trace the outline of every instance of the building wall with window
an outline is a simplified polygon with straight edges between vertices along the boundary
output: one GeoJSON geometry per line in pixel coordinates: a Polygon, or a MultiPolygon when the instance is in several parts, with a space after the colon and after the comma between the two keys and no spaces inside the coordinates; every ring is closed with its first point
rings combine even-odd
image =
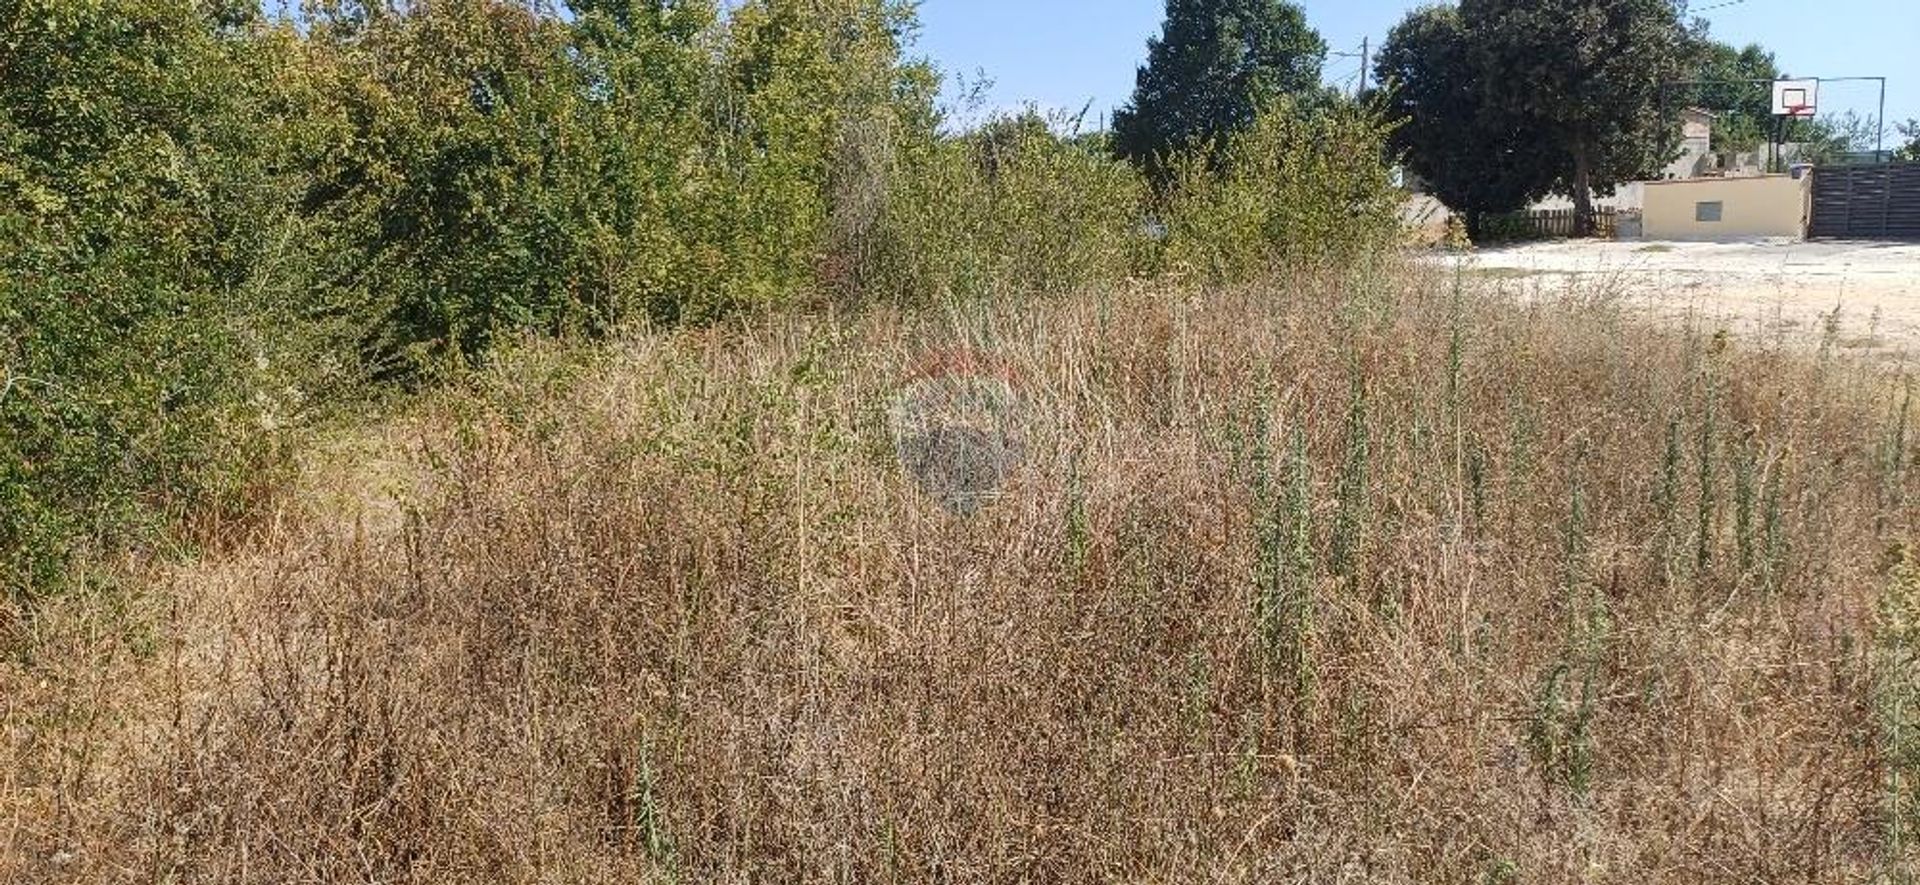
{"type": "Polygon", "coordinates": [[[1810,211],[1809,176],[1767,175],[1737,178],[1712,178],[1646,182],[1644,188],[1643,236],[1648,239],[1691,240],[1737,240],[1771,237],[1803,238],[1810,211]]]}

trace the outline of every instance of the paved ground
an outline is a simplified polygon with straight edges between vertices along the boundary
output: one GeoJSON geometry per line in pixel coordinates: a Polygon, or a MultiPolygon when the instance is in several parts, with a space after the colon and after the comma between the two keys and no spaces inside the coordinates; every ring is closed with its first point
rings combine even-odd
{"type": "Polygon", "coordinates": [[[1839,308],[1844,346],[1920,356],[1920,244],[1872,242],[1793,242],[1773,240],[1735,243],[1625,242],[1567,241],[1482,250],[1459,259],[1476,274],[1543,294],[1577,279],[1588,290],[1611,291],[1645,303],[1656,313],[1681,315],[1691,312],[1711,317],[1748,332],[1817,341],[1822,316],[1839,308]]]}

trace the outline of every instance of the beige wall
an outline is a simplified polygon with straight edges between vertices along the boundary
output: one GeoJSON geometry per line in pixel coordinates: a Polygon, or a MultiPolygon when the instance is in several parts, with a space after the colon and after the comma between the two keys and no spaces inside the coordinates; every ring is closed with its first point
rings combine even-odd
{"type": "Polygon", "coordinates": [[[1705,179],[1645,183],[1643,237],[1650,239],[1696,240],[1730,240],[1763,237],[1804,237],[1809,208],[1810,176],[1795,180],[1785,174],[1739,178],[1705,179]],[[1720,222],[1696,222],[1696,203],[1717,201],[1723,205],[1720,222]]]}

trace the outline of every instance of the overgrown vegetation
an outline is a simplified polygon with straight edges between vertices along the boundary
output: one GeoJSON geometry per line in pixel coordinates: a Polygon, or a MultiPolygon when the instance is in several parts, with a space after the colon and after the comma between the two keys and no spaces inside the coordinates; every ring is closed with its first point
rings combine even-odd
{"type": "Polygon", "coordinates": [[[1699,883],[1911,881],[1920,862],[1912,384],[1839,351],[1837,311],[1816,356],[1634,317],[1605,291],[1526,299],[1396,260],[1398,198],[1382,162],[1389,127],[1374,107],[1243,84],[1251,116],[1130,164],[1105,134],[1027,112],[950,132],[929,68],[911,58],[911,7],[881,0],[572,1],[565,16],[507,2],[310,3],[296,23],[232,2],[22,0],[0,6],[0,554],[0,882],[825,882],[1390,881],[1699,883]],[[932,463],[971,426],[902,446],[902,393],[935,377],[957,382],[929,401],[991,424],[991,464],[932,463]],[[193,556],[136,556],[166,538],[198,546],[193,556]],[[372,418],[324,419],[398,391],[372,418]]]}
{"type": "Polygon", "coordinates": [[[523,335],[601,336],[628,324],[704,323],[736,313],[829,303],[923,303],[1017,292],[1065,293],[1183,268],[1240,280],[1301,252],[1350,252],[1378,238],[1390,187],[1380,167],[1382,129],[1367,108],[1320,101],[1310,113],[1282,104],[1231,149],[1208,143],[1166,155],[1197,174],[1176,197],[1153,192],[1138,168],[1111,158],[1105,137],[1028,115],[996,120],[970,133],[947,132],[931,68],[911,57],[913,6],[896,0],[755,0],[742,4],[573,0],[564,15],[499,0],[310,3],[290,22],[243,2],[21,0],[0,7],[0,393],[0,570],[11,609],[66,577],[76,551],[125,551],[187,513],[243,504],[288,429],[385,390],[458,377],[523,335]]]}
{"type": "Polygon", "coordinates": [[[311,454],[298,491],[275,504],[246,550],[136,581],[132,597],[72,592],[42,604],[29,658],[0,667],[0,821],[0,879],[307,880],[514,881],[1321,881],[1859,882],[1914,870],[1913,565],[1885,553],[1916,526],[1905,414],[1871,367],[1640,324],[1607,299],[1542,300],[1526,308],[1455,278],[1333,269],[1241,289],[1152,286],[922,310],[736,317],[711,328],[642,333],[590,348],[536,342],[502,351],[467,383],[428,395],[404,419],[311,454]],[[886,404],[934,353],[976,352],[1017,380],[1026,457],[992,502],[959,516],[896,462],[886,404]],[[1762,550],[1776,556],[1770,583],[1755,579],[1762,550]]]}

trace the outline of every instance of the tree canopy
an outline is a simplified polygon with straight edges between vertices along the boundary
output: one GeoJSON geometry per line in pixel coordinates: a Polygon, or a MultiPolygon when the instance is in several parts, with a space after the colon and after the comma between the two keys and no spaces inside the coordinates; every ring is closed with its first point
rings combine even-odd
{"type": "Polygon", "coordinates": [[[1676,145],[1676,122],[1661,105],[1661,86],[1681,77],[1688,37],[1672,0],[1463,0],[1461,11],[1483,82],[1495,103],[1524,115],[1527,132],[1547,142],[1558,154],[1555,190],[1572,198],[1583,230],[1591,224],[1593,193],[1610,192],[1617,183],[1646,176],[1669,160],[1676,145]]]}
{"type": "Polygon", "coordinates": [[[1285,0],[1167,0],[1162,35],[1149,40],[1148,60],[1138,71],[1132,100],[1114,117],[1115,148],[1121,155],[1153,169],[1169,150],[1200,144],[1216,148],[1228,134],[1248,128],[1268,96],[1316,91],[1328,46],[1309,25],[1301,7],[1285,0]]]}
{"type": "Polygon", "coordinates": [[[1378,56],[1376,70],[1387,87],[1387,110],[1399,123],[1392,136],[1392,145],[1405,159],[1406,166],[1444,203],[1463,212],[1470,233],[1478,235],[1483,214],[1516,209],[1544,193],[1552,184],[1551,154],[1540,140],[1515,137],[1525,128],[1525,117],[1508,107],[1492,102],[1476,80],[1471,47],[1457,7],[1431,6],[1416,10],[1392,30],[1378,56]]]}
{"type": "Polygon", "coordinates": [[[1591,226],[1593,194],[1610,192],[1617,183],[1650,174],[1670,157],[1676,144],[1677,122],[1661,104],[1662,88],[1686,71],[1687,33],[1671,0],[1464,0],[1453,14],[1432,8],[1414,11],[1384,46],[1377,73],[1408,96],[1400,106],[1412,130],[1405,140],[1414,163],[1449,178],[1481,170],[1489,157],[1504,175],[1490,188],[1451,188],[1461,210],[1499,209],[1516,195],[1545,188],[1572,197],[1583,229],[1591,226]],[[1462,153],[1475,168],[1458,168],[1462,153]]]}
{"type": "Polygon", "coordinates": [[[1716,113],[1712,139],[1714,150],[1752,150],[1769,139],[1772,123],[1772,96],[1769,82],[1781,78],[1782,74],[1773,54],[1755,43],[1739,48],[1699,33],[1692,42],[1688,78],[1697,82],[1682,90],[1670,91],[1666,96],[1669,107],[1684,104],[1703,108],[1716,113]]]}

